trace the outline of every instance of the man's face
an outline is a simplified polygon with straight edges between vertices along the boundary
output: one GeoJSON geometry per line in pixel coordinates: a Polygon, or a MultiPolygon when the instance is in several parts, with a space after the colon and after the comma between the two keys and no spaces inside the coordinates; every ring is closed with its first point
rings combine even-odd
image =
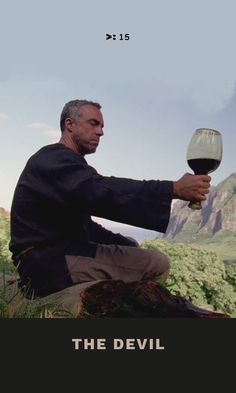
{"type": "Polygon", "coordinates": [[[96,107],[90,104],[84,104],[81,108],[78,116],[73,120],[71,129],[72,135],[72,139],[77,151],[82,155],[94,153],[99,145],[100,137],[104,134],[103,129],[104,125],[103,118],[101,111],[96,107]]]}

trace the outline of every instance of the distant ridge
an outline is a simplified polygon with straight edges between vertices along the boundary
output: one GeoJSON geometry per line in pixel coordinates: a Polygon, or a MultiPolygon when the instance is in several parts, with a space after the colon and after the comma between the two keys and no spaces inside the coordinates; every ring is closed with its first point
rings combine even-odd
{"type": "Polygon", "coordinates": [[[170,221],[166,232],[162,237],[174,242],[179,241],[207,245],[209,249],[214,249],[225,259],[236,259],[236,172],[234,172],[215,187],[213,187],[207,199],[207,201],[202,204],[204,209],[195,211],[188,208],[188,202],[182,201],[177,201],[173,206],[170,221]]]}

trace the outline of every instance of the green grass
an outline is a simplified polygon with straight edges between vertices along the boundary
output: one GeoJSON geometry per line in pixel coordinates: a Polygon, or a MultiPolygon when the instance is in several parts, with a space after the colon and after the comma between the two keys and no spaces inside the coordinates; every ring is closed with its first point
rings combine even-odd
{"type": "Polygon", "coordinates": [[[54,302],[47,299],[39,299],[31,300],[24,297],[18,288],[17,283],[17,275],[7,275],[4,273],[0,273],[0,318],[64,318],[73,317],[72,313],[54,302]]]}
{"type": "Polygon", "coordinates": [[[212,251],[216,253],[221,259],[226,260],[236,261],[236,234],[225,230],[218,233],[214,236],[208,235],[198,235],[198,234],[190,236],[188,232],[183,232],[175,237],[174,241],[169,241],[175,243],[181,242],[185,244],[199,247],[208,251],[212,251]]]}
{"type": "Polygon", "coordinates": [[[198,240],[198,245],[209,251],[214,251],[220,257],[224,260],[236,260],[236,235],[229,231],[224,231],[222,232],[217,234],[213,237],[209,239],[210,238],[203,238],[198,240]]]}

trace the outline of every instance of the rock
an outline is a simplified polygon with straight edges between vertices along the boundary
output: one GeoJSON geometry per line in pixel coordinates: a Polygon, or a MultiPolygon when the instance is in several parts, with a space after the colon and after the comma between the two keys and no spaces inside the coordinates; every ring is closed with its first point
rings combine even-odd
{"type": "Polygon", "coordinates": [[[177,201],[174,203],[169,224],[166,232],[162,237],[170,240],[181,239],[181,237],[186,240],[193,240],[197,236],[201,236],[208,235],[209,237],[213,237],[217,234],[223,233],[224,231],[228,231],[227,233],[236,234],[236,173],[233,173],[227,178],[215,187],[212,187],[209,195],[206,201],[202,203],[203,208],[199,211],[190,210],[187,206],[189,202],[181,201],[177,201]]]}

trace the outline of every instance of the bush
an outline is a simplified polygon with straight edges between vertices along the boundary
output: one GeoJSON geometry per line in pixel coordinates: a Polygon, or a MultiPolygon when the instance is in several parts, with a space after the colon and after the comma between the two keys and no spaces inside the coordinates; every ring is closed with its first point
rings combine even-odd
{"type": "Polygon", "coordinates": [[[195,304],[199,306],[207,307],[217,311],[221,311],[230,314],[232,317],[236,312],[236,296],[235,287],[236,269],[232,268],[226,268],[222,260],[213,252],[209,252],[189,245],[185,245],[181,243],[169,243],[163,240],[149,240],[142,243],[142,247],[146,248],[157,249],[168,255],[172,262],[170,274],[165,284],[171,292],[175,294],[181,295],[195,304]]]}
{"type": "Polygon", "coordinates": [[[0,214],[0,271],[6,273],[11,273],[14,271],[14,267],[11,258],[11,254],[9,250],[10,227],[9,219],[6,217],[0,214]]]}

